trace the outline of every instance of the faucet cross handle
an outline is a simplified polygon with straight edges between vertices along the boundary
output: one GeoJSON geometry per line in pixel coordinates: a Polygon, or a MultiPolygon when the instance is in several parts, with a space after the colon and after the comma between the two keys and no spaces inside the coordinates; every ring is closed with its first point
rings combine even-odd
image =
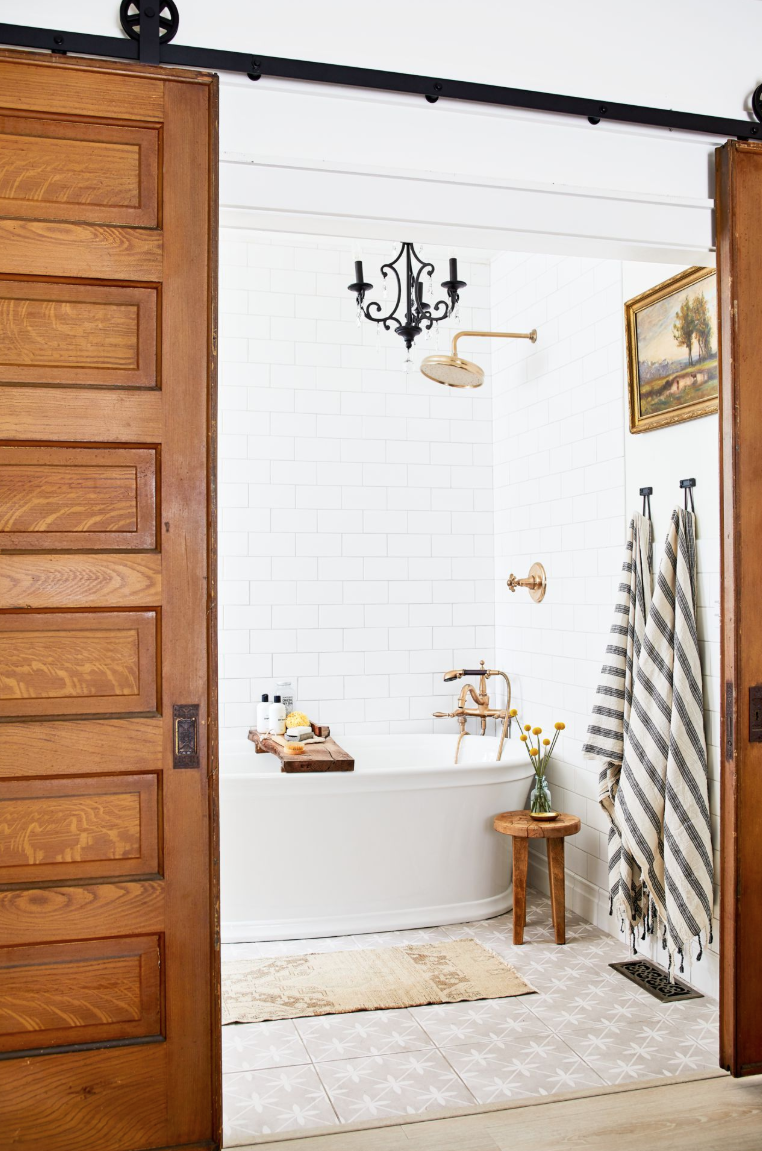
{"type": "Polygon", "coordinates": [[[528,577],[517,578],[512,572],[507,581],[507,585],[511,592],[515,592],[518,587],[528,588],[531,599],[535,602],[539,602],[544,598],[547,588],[547,579],[545,570],[542,564],[536,562],[531,565],[528,577]]]}

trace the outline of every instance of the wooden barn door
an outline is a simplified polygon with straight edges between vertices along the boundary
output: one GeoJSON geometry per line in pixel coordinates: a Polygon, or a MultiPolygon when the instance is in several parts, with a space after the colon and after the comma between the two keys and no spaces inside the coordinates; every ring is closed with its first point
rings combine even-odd
{"type": "Polygon", "coordinates": [[[215,1145],[217,1084],[213,865],[210,844],[214,710],[210,703],[210,476],[217,81],[207,76],[4,51],[0,56],[0,1148],[4,1151],[114,1151],[215,1145]]]}
{"type": "Polygon", "coordinates": [[[721,738],[723,753],[721,809],[721,1014],[720,1063],[735,1075],[762,1074],[762,981],[759,974],[762,943],[762,602],[762,367],[759,338],[762,331],[762,144],[729,142],[717,151],[717,228],[721,393],[720,418],[721,481],[722,657],[723,710],[721,738]]]}

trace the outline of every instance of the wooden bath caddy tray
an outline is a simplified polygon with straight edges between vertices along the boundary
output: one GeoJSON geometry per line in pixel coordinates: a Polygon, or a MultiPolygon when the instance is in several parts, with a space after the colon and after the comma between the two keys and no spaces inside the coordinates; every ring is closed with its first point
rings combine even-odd
{"type": "Polygon", "coordinates": [[[287,742],[284,737],[263,734],[252,728],[247,738],[255,744],[255,749],[258,754],[270,753],[275,755],[281,760],[281,772],[288,773],[354,771],[354,759],[330,737],[330,727],[323,725],[311,724],[315,735],[323,737],[326,742],[311,745],[311,741],[306,741],[304,753],[296,755],[290,754],[286,751],[287,742]]]}

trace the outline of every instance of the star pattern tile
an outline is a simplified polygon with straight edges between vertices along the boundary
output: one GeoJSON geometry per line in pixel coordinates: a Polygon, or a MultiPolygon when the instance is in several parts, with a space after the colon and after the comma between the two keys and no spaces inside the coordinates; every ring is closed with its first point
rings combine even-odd
{"type": "Polygon", "coordinates": [[[626,944],[571,912],[567,913],[567,945],[558,948],[553,939],[549,899],[530,891],[524,945],[512,945],[512,914],[469,923],[347,937],[225,945],[224,960],[406,945],[472,937],[504,958],[537,990],[535,995],[223,1027],[224,1142],[227,1147],[244,1145],[257,1136],[325,1128],[339,1124],[462,1107],[717,1068],[718,1004],[709,997],[665,1005],[607,966],[630,956],[626,944]]]}

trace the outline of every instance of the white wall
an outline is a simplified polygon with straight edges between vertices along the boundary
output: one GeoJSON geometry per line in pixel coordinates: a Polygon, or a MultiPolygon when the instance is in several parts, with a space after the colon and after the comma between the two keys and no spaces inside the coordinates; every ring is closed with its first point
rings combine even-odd
{"type": "MultiPolygon", "coordinates": [[[[658,565],[671,509],[680,498],[678,479],[695,475],[698,518],[699,622],[705,677],[705,707],[715,844],[717,850],[718,776],[719,542],[717,417],[710,417],[673,428],[634,436],[628,431],[623,301],[681,270],[677,267],[622,264],[618,262],[505,254],[492,264],[492,313],[494,326],[536,325],[540,335],[535,348],[508,342],[493,353],[496,566],[496,659],[510,673],[523,719],[547,728],[558,718],[568,723],[550,774],[554,805],[582,818],[582,832],[566,845],[569,901],[575,908],[615,934],[618,926],[608,914],[606,851],[607,821],[597,804],[597,768],[580,755],[609,631],[622,560],[626,519],[639,504],[638,487],[653,485],[654,563],[658,565]],[[524,574],[534,559],[545,563],[549,580],[547,598],[538,606],[523,592],[512,594],[504,587],[508,573],[524,574]]],[[[689,979],[717,993],[716,934],[713,953],[685,968],[689,979]]],[[[547,870],[541,852],[532,858],[532,880],[547,889],[547,870]]]]}
{"type": "MultiPolygon", "coordinates": [[[[442,0],[435,10],[401,0],[389,0],[377,18],[351,0],[333,0],[318,6],[310,0],[283,0],[279,4],[253,5],[247,0],[229,0],[211,7],[207,0],[178,0],[181,20],[177,42],[446,77],[693,111],[738,118],[761,75],[757,46],[762,38],[762,5],[756,0],[671,0],[642,0],[637,9],[624,5],[602,5],[599,0],[548,0],[539,7],[520,0],[475,0],[465,8],[454,0],[442,0]],[[733,51],[715,50],[722,41],[733,51]]],[[[63,12],[57,0],[1,0],[0,15],[4,21],[103,34],[120,35],[117,0],[81,0],[63,12]]]]}
{"type": "MultiPolygon", "coordinates": [[[[441,677],[446,669],[494,659],[491,403],[488,396],[442,388],[403,368],[404,348],[399,337],[356,322],[354,298],[347,290],[356,254],[364,256],[366,277],[380,286],[379,264],[392,256],[391,244],[365,243],[356,250],[350,242],[226,230],[221,240],[220,349],[220,689],[222,738],[245,738],[260,693],[273,694],[275,678],[295,677],[297,706],[336,732],[430,731],[447,722],[430,718],[450,697],[441,677]]],[[[488,325],[488,255],[458,252],[461,277],[466,280],[460,325],[449,323],[439,339],[442,351],[456,328],[488,325]]],[[[438,265],[435,286],[446,276],[448,250],[422,252],[438,265]]],[[[418,340],[416,360],[436,346],[418,340]]],[[[489,366],[488,348],[478,358],[489,366]]]]}

